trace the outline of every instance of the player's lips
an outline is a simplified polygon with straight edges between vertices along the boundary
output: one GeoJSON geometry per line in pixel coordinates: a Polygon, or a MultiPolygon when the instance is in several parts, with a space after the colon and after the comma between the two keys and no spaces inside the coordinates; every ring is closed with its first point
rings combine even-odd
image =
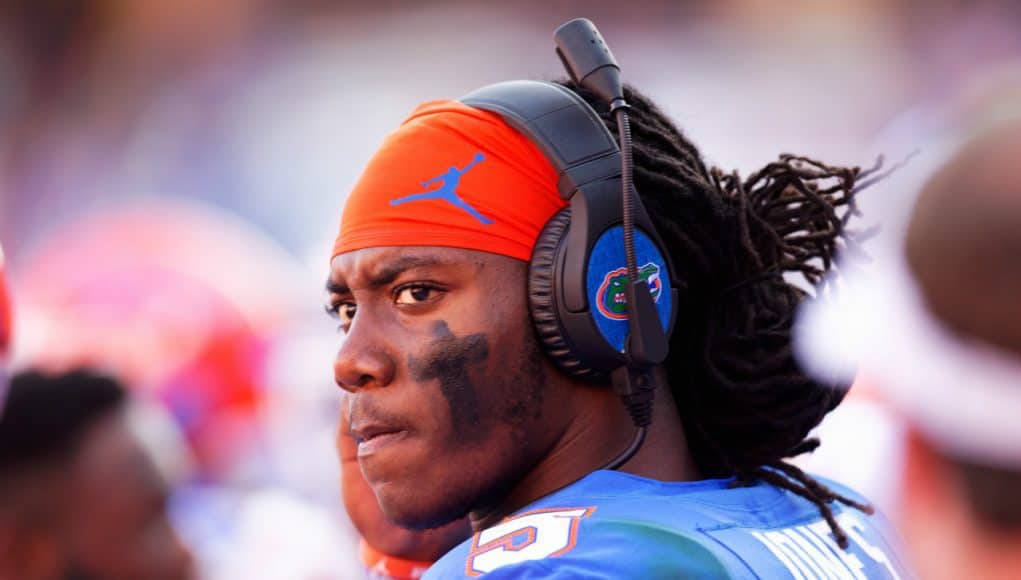
{"type": "Polygon", "coordinates": [[[359,456],[369,455],[405,437],[409,432],[401,426],[381,424],[372,424],[360,425],[352,424],[351,432],[357,443],[359,456]]]}

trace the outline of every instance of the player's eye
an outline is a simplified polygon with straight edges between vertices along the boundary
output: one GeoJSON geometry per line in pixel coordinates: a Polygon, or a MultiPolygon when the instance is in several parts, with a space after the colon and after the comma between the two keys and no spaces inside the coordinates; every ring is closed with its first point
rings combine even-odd
{"type": "Polygon", "coordinates": [[[357,311],[356,303],[347,301],[348,302],[338,302],[326,307],[327,313],[339,320],[338,330],[342,332],[346,332],[350,325],[357,311]]]}
{"type": "Polygon", "coordinates": [[[397,288],[395,291],[395,304],[406,306],[420,304],[428,302],[436,298],[440,292],[438,288],[426,284],[416,283],[397,288]]]}

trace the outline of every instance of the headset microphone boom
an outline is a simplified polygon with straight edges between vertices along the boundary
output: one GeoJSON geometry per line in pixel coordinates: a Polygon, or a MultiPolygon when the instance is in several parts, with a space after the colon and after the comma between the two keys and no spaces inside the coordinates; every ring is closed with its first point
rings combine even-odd
{"type": "Polygon", "coordinates": [[[671,265],[632,182],[631,135],[619,66],[592,21],[577,18],[562,25],[554,33],[557,53],[574,82],[598,95],[617,118],[620,147],[598,115],[578,94],[558,84],[533,81],[511,81],[482,87],[459,99],[465,104],[496,113],[536,144],[559,172],[558,191],[570,205],[551,218],[538,237],[530,262],[529,299],[535,329],[549,357],[563,370],[573,376],[596,381],[610,380],[627,408],[637,429],[632,444],[604,467],[615,470],[631,458],[641,446],[652,418],[653,395],[663,375],[660,366],[667,357],[669,335],[676,317],[678,298],[671,265]],[[626,319],[605,313],[600,292],[623,267],[627,275],[623,282],[626,319]],[[660,285],[654,295],[648,283],[653,280],[660,285]],[[641,276],[648,269],[656,276],[641,276]]]}

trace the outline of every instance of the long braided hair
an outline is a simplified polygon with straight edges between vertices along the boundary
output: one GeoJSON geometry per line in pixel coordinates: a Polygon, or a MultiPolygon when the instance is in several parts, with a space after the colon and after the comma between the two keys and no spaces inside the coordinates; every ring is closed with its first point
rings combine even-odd
{"type": "MultiPolygon", "coordinates": [[[[694,460],[706,477],[735,476],[738,486],[762,480],[788,490],[816,504],[843,548],[848,542],[829,505],[835,500],[871,514],[873,509],[836,493],[784,460],[815,449],[820,442],[807,434],[841,401],[850,385],[824,385],[804,374],[794,359],[791,343],[793,313],[806,292],[788,281],[784,274],[798,273],[810,284],[817,284],[832,265],[836,249],[854,243],[844,227],[856,212],[855,193],[879,177],[880,161],[872,169],[833,167],[805,157],[785,155],[746,178],[706,166],[699,151],[650,100],[631,87],[626,87],[633,141],[634,183],[670,255],[682,290],[681,310],[671,341],[666,371],[694,460]]],[[[594,95],[570,82],[562,82],[591,103],[616,136],[616,121],[594,95]]]]}

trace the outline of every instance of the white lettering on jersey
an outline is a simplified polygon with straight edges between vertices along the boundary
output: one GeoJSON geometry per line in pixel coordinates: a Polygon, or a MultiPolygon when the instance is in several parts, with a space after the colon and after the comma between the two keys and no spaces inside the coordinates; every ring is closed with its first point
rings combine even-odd
{"type": "MultiPolygon", "coordinates": [[[[821,519],[810,524],[769,531],[752,531],[751,535],[761,542],[788,570],[795,580],[866,580],[863,563],[856,555],[839,547],[831,534],[827,523],[821,519]]],[[[849,512],[843,512],[837,519],[851,540],[870,558],[885,568],[893,579],[899,580],[899,575],[889,558],[883,550],[867,542],[861,532],[866,529],[865,524],[849,512]]]]}
{"type": "Polygon", "coordinates": [[[794,554],[791,554],[792,550],[787,546],[787,538],[781,536],[777,538],[775,532],[767,532],[751,531],[751,535],[761,542],[788,570],[795,580],[805,580],[807,574],[811,578],[811,573],[803,562],[801,558],[794,554]]]}
{"type": "Polygon", "coordinates": [[[865,525],[858,516],[848,511],[840,514],[837,518],[839,524],[844,528],[851,540],[861,547],[866,553],[871,558],[885,567],[894,579],[899,580],[900,577],[889,557],[881,548],[872,545],[867,542],[860,532],[867,529],[865,525]]]}
{"type": "Polygon", "coordinates": [[[532,511],[508,519],[475,535],[466,565],[466,575],[479,576],[506,565],[558,556],[571,550],[576,545],[579,520],[593,513],[595,507],[582,508],[560,508],[532,511]]]}

